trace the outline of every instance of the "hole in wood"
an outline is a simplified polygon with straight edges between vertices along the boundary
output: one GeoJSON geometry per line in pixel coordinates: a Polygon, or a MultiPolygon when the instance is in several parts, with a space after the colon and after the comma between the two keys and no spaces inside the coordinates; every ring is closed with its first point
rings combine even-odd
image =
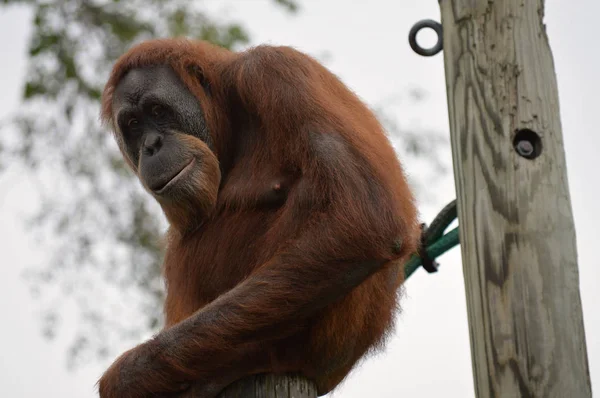
{"type": "Polygon", "coordinates": [[[535,132],[529,129],[521,129],[517,130],[515,136],[513,140],[513,145],[517,153],[521,156],[528,159],[535,159],[541,154],[542,150],[542,146],[541,137],[535,132]]]}

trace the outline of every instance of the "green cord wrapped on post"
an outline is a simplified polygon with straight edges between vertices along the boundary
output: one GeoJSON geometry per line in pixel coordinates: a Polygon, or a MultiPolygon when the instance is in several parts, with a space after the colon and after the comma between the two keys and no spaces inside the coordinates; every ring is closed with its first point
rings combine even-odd
{"type": "MultiPolygon", "coordinates": [[[[435,258],[438,257],[447,251],[459,244],[459,236],[458,227],[457,227],[441,237],[438,241],[426,248],[427,255],[431,258],[435,258]]],[[[407,263],[405,266],[405,279],[409,278],[421,265],[421,257],[414,255],[407,263]]]]}
{"type": "MultiPolygon", "coordinates": [[[[445,234],[444,233],[448,227],[457,217],[456,201],[454,199],[437,215],[429,227],[424,230],[423,246],[421,249],[427,258],[433,260],[459,244],[459,234],[458,227],[445,234]]],[[[405,266],[405,279],[408,279],[423,263],[421,256],[416,254],[409,260],[405,266]]]]}

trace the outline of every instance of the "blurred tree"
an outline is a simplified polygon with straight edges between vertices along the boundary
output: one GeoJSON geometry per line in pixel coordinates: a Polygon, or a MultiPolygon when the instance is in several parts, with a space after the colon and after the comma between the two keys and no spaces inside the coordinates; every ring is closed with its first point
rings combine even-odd
{"type": "MultiPolygon", "coordinates": [[[[71,368],[97,358],[113,358],[119,351],[136,343],[159,329],[162,323],[161,304],[164,291],[160,273],[162,254],[160,238],[166,227],[160,208],[145,192],[124,163],[111,135],[102,128],[98,119],[101,90],[115,59],[134,43],[150,38],[180,35],[204,39],[235,50],[250,42],[242,23],[225,20],[210,13],[202,1],[162,0],[0,0],[0,5],[23,4],[33,9],[33,29],[29,47],[29,64],[23,91],[23,105],[0,137],[0,166],[16,162],[26,165],[37,179],[42,206],[30,223],[53,254],[44,264],[32,266],[26,275],[34,294],[44,298],[41,310],[44,334],[51,339],[61,332],[72,338],[67,363],[71,368]],[[61,318],[66,306],[74,304],[78,313],[75,323],[61,318]]],[[[391,133],[400,155],[423,159],[433,166],[431,177],[443,174],[444,164],[438,160],[439,150],[445,148],[447,141],[433,132],[402,130],[385,103],[375,109],[391,133]]],[[[272,0],[288,12],[296,12],[298,7],[296,0],[272,0]]],[[[416,91],[411,94],[411,101],[421,101],[424,97],[416,91]]]]}

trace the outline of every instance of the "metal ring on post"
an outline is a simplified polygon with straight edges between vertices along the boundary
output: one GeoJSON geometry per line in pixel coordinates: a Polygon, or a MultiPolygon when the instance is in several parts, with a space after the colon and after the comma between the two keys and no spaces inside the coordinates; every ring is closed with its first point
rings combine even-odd
{"type": "Polygon", "coordinates": [[[442,25],[434,20],[426,19],[428,20],[422,20],[416,23],[411,29],[409,33],[409,43],[412,49],[418,54],[424,56],[431,56],[435,55],[441,51],[443,47],[443,38],[442,25]],[[437,35],[437,41],[435,45],[431,48],[426,49],[420,46],[417,42],[416,37],[419,31],[424,28],[429,28],[435,31],[437,35]]]}

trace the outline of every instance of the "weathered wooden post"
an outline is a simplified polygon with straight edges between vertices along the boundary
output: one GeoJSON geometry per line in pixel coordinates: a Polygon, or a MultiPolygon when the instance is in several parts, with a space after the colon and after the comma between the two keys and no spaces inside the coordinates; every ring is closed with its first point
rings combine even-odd
{"type": "Polygon", "coordinates": [[[316,389],[314,384],[301,377],[293,375],[258,375],[238,381],[227,388],[218,398],[313,398],[317,396],[316,389]]]}
{"type": "Polygon", "coordinates": [[[475,388],[478,397],[592,397],[579,289],[579,280],[574,226],[568,188],[557,88],[552,56],[543,22],[545,0],[440,0],[448,104],[464,273],[466,288],[475,388]]]}

